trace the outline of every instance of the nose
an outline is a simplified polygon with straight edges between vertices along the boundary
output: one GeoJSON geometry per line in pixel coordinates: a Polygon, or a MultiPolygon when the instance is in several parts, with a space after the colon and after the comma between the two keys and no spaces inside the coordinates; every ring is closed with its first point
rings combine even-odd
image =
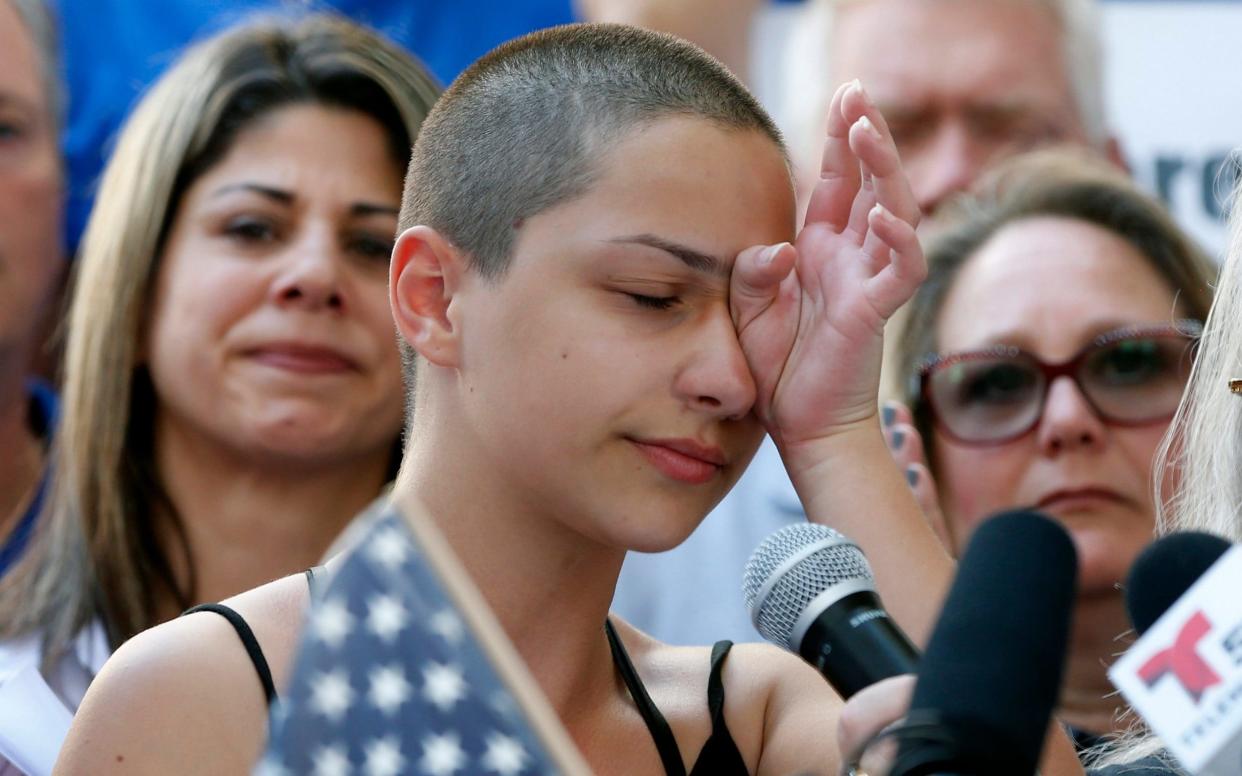
{"type": "Polygon", "coordinates": [[[1049,386],[1043,413],[1037,431],[1040,449],[1048,456],[1085,448],[1098,447],[1103,441],[1106,432],[1104,424],[1077,385],[1069,376],[1059,376],[1049,386]]]}
{"type": "Polygon", "coordinates": [[[675,395],[693,410],[725,419],[739,419],[750,413],[756,398],[756,386],[737,337],[736,330],[726,308],[705,323],[706,331],[699,331],[689,356],[680,367],[674,385],[675,395]]]}
{"type": "Polygon", "coordinates": [[[923,213],[931,214],[948,198],[970,187],[985,165],[989,154],[963,123],[956,121],[943,121],[919,149],[912,151],[908,169],[914,194],[923,213]]]}
{"type": "Polygon", "coordinates": [[[297,307],[308,310],[322,310],[343,311],[346,305],[341,263],[337,248],[335,236],[329,229],[308,227],[300,239],[290,243],[283,261],[272,285],[272,294],[277,305],[297,307]]]}

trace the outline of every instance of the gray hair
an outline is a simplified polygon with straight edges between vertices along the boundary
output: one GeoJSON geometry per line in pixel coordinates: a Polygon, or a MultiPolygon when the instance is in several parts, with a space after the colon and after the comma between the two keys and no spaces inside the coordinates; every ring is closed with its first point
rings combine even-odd
{"type": "Polygon", "coordinates": [[[44,0],[8,0],[32,37],[39,56],[45,91],[54,129],[58,136],[65,118],[66,96],[60,70],[60,50],[58,29],[52,10],[44,0]]]}

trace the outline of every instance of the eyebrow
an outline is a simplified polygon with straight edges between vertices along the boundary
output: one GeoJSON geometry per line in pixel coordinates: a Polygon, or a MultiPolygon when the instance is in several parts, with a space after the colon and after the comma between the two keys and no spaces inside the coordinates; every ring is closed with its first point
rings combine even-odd
{"type": "Polygon", "coordinates": [[[719,258],[651,234],[639,234],[615,238],[607,241],[613,243],[642,245],[660,250],[676,258],[693,270],[727,279],[731,274],[731,267],[729,263],[719,258]]]}
{"type": "MultiPolygon", "coordinates": [[[[214,198],[236,191],[247,191],[275,201],[283,205],[291,205],[295,199],[293,192],[253,183],[236,183],[223,186],[215,190],[210,196],[214,198]]],[[[359,202],[350,205],[350,214],[356,216],[387,215],[395,216],[399,215],[399,209],[395,206],[366,202],[359,202]]]]}
{"type": "MultiPolygon", "coordinates": [[[[1118,330],[1150,325],[1150,321],[1141,321],[1128,320],[1118,317],[1110,317],[1094,321],[1080,330],[1080,337],[1084,331],[1086,335],[1077,346],[1078,351],[1088,346],[1102,336],[1118,330]]],[[[1019,329],[1009,329],[996,335],[989,336],[987,340],[971,347],[959,349],[957,352],[984,350],[1000,346],[1012,346],[1033,352],[1037,349],[1031,339],[1033,332],[1019,329]]]]}

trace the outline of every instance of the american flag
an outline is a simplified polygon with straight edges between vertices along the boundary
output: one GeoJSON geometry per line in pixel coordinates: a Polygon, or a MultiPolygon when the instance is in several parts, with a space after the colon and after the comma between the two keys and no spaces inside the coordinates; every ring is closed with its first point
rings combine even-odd
{"type": "Polygon", "coordinates": [[[326,584],[316,591],[289,687],[273,710],[269,748],[255,771],[259,775],[367,776],[488,774],[519,776],[558,772],[521,711],[461,618],[400,515],[391,509],[375,522],[326,584]]]}

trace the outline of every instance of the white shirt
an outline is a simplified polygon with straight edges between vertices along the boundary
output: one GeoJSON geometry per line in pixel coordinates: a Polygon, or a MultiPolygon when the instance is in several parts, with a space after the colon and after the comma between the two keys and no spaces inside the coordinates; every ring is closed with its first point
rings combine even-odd
{"type": "Polygon", "coordinates": [[[0,776],[49,776],[73,717],[90,683],[111,653],[102,624],[94,622],[78,634],[66,654],[46,676],[39,670],[42,654],[43,633],[37,633],[0,643],[0,776]]]}

